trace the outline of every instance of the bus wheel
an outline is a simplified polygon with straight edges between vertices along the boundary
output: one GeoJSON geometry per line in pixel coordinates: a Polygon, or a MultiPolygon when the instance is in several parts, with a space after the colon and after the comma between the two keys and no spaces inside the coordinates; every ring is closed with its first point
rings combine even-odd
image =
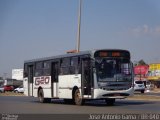
{"type": "Polygon", "coordinates": [[[84,99],[83,101],[81,94],[80,96],[80,92],[79,89],[76,89],[74,93],[74,101],[76,105],[83,105],[84,103],[84,99]]]}
{"type": "Polygon", "coordinates": [[[38,97],[40,102],[43,103],[44,103],[44,94],[42,89],[41,88],[38,92],[38,97]]]}
{"type": "Polygon", "coordinates": [[[43,89],[40,89],[38,93],[38,96],[40,103],[50,103],[51,102],[51,98],[44,98],[44,96],[43,89]]]}
{"type": "Polygon", "coordinates": [[[105,99],[106,102],[108,106],[110,106],[114,105],[115,101],[114,97],[113,99],[105,99]]]}

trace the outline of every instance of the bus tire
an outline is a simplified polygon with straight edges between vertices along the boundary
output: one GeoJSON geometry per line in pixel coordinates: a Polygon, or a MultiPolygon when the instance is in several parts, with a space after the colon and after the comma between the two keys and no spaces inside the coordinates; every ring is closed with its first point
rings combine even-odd
{"type": "Polygon", "coordinates": [[[38,96],[40,104],[41,103],[50,103],[51,102],[51,98],[44,98],[44,95],[42,87],[38,92],[38,96]]]}
{"type": "Polygon", "coordinates": [[[113,106],[115,102],[115,99],[113,98],[111,99],[105,99],[107,105],[109,106],[113,106]]]}
{"type": "Polygon", "coordinates": [[[38,95],[39,101],[40,103],[44,103],[44,96],[43,89],[41,89],[38,91],[38,95]]]}
{"type": "Polygon", "coordinates": [[[74,101],[75,105],[83,105],[84,103],[84,101],[81,95],[80,96],[80,92],[79,89],[76,89],[74,93],[74,101]]]}
{"type": "Polygon", "coordinates": [[[40,89],[38,92],[38,96],[40,104],[41,103],[50,103],[51,102],[51,98],[44,98],[44,94],[43,89],[40,89]]]}

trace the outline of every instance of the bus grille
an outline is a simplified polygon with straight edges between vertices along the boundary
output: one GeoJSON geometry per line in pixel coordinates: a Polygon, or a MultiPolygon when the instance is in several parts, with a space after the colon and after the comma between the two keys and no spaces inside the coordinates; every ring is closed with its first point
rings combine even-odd
{"type": "Polygon", "coordinates": [[[118,83],[114,82],[116,83],[111,83],[103,85],[98,86],[100,87],[100,89],[111,91],[122,90],[126,90],[130,88],[131,86],[132,85],[127,83],[129,82],[125,83],[124,82],[122,83],[118,83]]]}

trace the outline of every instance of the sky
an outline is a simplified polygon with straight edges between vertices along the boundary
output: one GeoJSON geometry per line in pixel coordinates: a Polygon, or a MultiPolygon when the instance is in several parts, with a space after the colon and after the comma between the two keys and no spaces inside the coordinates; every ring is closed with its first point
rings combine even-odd
{"type": "MultiPolygon", "coordinates": [[[[47,57],[66,53],[66,51],[76,49],[76,39],[78,23],[78,0],[0,0],[0,76],[8,75],[6,77],[11,77],[12,68],[13,69],[23,68],[23,64],[25,60],[35,59],[36,58],[47,57]]],[[[131,58],[133,62],[138,61],[142,59],[147,63],[154,63],[160,62],[160,0],[82,0],[81,23],[81,39],[80,50],[82,51],[96,49],[109,49],[107,48],[126,49],[131,52],[131,58]]]]}

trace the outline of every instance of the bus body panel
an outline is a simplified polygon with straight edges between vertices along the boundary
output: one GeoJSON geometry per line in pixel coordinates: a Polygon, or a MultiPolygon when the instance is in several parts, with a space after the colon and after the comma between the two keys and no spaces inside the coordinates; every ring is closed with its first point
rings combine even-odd
{"type": "Polygon", "coordinates": [[[23,81],[24,91],[24,95],[29,96],[33,96],[33,91],[34,93],[33,87],[33,83],[29,83],[28,80],[27,76],[26,79],[25,77],[23,81]]]}
{"type": "Polygon", "coordinates": [[[59,98],[67,98],[72,99],[72,93],[73,87],[77,87],[80,88],[81,86],[81,74],[75,74],[77,75],[73,74],[75,75],[60,75],[59,78],[59,89],[58,94],[59,92],[58,96],[59,94],[59,98]]]}
{"type": "Polygon", "coordinates": [[[44,88],[43,90],[44,94],[44,98],[51,98],[51,89],[44,88]]]}
{"type": "Polygon", "coordinates": [[[46,98],[58,98],[59,97],[58,94],[58,83],[52,83],[53,85],[53,89],[50,88],[52,87],[46,87],[42,86],[44,87],[40,86],[38,88],[37,87],[34,88],[33,96],[36,97],[38,97],[38,89],[40,87],[43,89],[45,99],[46,98]],[[52,93],[53,91],[53,95],[52,97],[52,93]]]}
{"type": "Polygon", "coordinates": [[[51,98],[51,76],[40,76],[38,77],[34,77],[34,82],[33,86],[34,90],[33,95],[34,97],[38,97],[38,89],[41,87],[42,88],[44,93],[44,97],[51,98]]]}
{"type": "Polygon", "coordinates": [[[30,90],[29,95],[32,96],[33,96],[33,91],[34,93],[33,87],[33,83],[31,83],[29,84],[30,90]]]}
{"type": "Polygon", "coordinates": [[[28,77],[24,78],[23,83],[24,90],[24,94],[25,96],[29,96],[28,91],[29,87],[28,89],[28,78],[26,78],[28,77]]]}
{"type": "Polygon", "coordinates": [[[33,96],[36,97],[38,97],[38,88],[34,88],[33,96]]]}
{"type": "Polygon", "coordinates": [[[58,98],[59,97],[58,94],[58,83],[56,82],[54,83],[53,84],[53,96],[54,98],[58,98]]]}

